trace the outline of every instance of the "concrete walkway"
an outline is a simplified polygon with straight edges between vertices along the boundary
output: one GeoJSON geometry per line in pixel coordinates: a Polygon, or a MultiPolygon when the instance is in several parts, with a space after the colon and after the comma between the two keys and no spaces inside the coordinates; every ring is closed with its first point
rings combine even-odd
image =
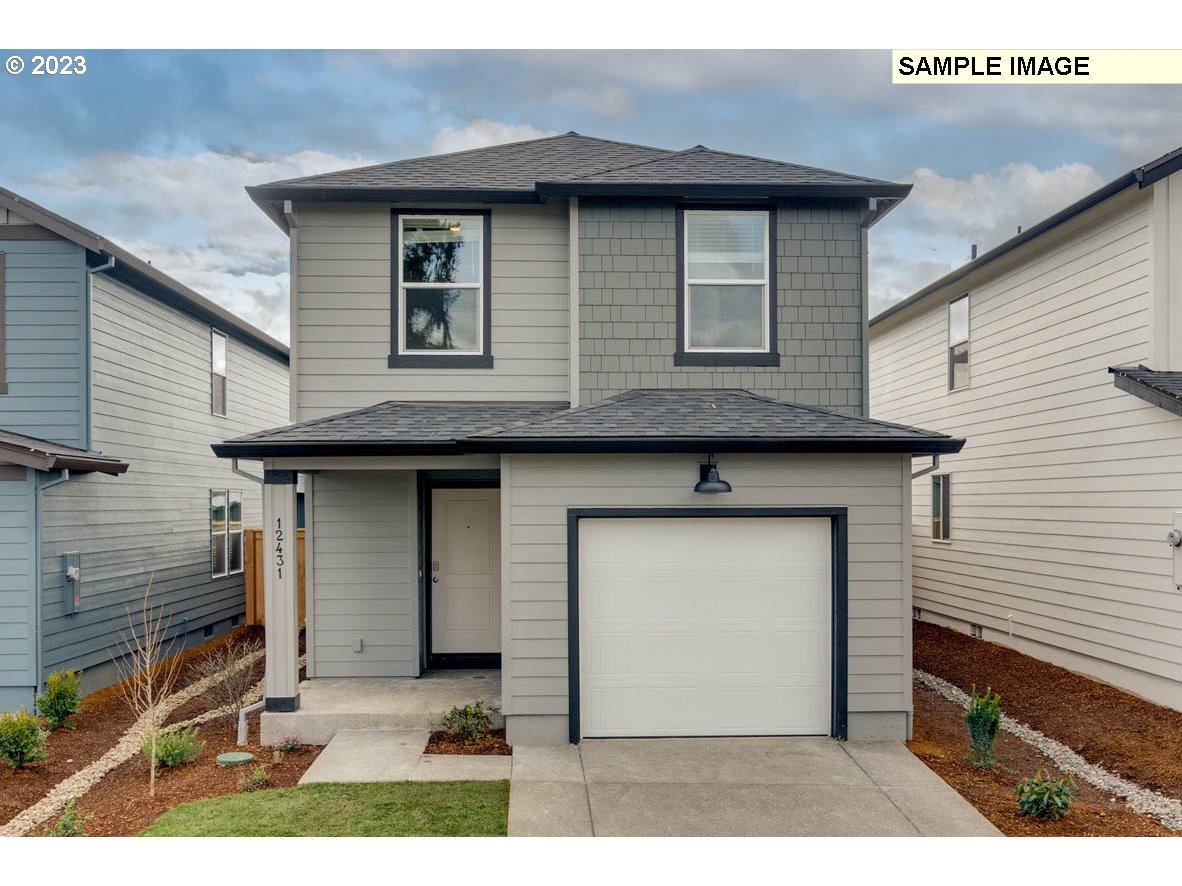
{"type": "Polygon", "coordinates": [[[999,836],[1000,832],[900,743],[849,743],[817,738],[586,741],[578,747],[514,747],[508,834],[518,836],[999,836]]]}
{"type": "Polygon", "coordinates": [[[423,753],[429,737],[428,730],[342,730],[336,734],[301,778],[298,784],[412,781],[444,781],[507,780],[512,776],[512,757],[498,756],[431,755],[423,753]]]}

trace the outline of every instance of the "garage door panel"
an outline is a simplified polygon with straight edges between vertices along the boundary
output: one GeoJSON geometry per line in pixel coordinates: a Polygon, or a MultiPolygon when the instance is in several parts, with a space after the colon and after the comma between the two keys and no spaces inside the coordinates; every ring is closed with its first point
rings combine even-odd
{"type": "Polygon", "coordinates": [[[655,519],[639,518],[628,520],[585,519],[580,526],[580,624],[583,731],[585,736],[828,734],[830,712],[830,528],[828,519],[774,518],[727,518],[655,519]]]}

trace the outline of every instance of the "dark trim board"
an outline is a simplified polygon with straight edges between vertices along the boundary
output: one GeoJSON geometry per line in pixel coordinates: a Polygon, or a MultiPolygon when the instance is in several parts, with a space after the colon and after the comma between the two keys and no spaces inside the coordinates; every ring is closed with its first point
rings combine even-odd
{"type": "Polygon", "coordinates": [[[568,661],[568,735],[570,743],[577,744],[581,739],[581,716],[579,608],[579,526],[581,519],[662,518],[752,518],[783,517],[829,517],[832,529],[832,550],[831,680],[832,686],[831,737],[845,741],[848,730],[848,510],[843,507],[773,507],[663,508],[567,508],[568,661]]]}
{"type": "Polygon", "coordinates": [[[482,669],[501,668],[501,653],[466,653],[436,654],[431,650],[432,634],[431,590],[432,492],[436,489],[500,489],[500,479],[486,479],[440,478],[417,471],[418,509],[420,525],[419,570],[420,622],[420,672],[430,669],[455,668],[482,669]]]}

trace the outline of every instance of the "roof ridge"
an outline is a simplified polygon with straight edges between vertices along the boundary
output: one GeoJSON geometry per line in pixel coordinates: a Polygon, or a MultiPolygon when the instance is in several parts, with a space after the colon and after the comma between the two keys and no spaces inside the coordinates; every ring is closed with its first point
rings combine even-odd
{"type": "MultiPolygon", "coordinates": [[[[641,391],[634,389],[595,402],[576,407],[569,407],[564,410],[558,410],[539,418],[518,423],[514,429],[538,425],[562,417],[578,414],[600,408],[613,403],[632,398],[638,395],[641,391]]],[[[485,436],[499,429],[486,429],[467,436],[485,436]]]]}
{"type": "Polygon", "coordinates": [[[297,427],[306,428],[337,420],[392,404],[396,407],[402,405],[401,401],[387,400],[356,409],[308,420],[303,422],[290,422],[285,425],[257,431],[241,437],[233,438],[225,442],[239,442],[254,439],[262,436],[297,427]]]}
{"type": "MultiPolygon", "coordinates": [[[[703,146],[699,145],[692,148],[676,151],[669,151],[661,156],[618,166],[586,172],[576,177],[572,177],[561,180],[567,182],[576,182],[589,177],[600,175],[609,172],[617,172],[674,158],[699,151],[703,146]]],[[[639,145],[634,145],[638,147],[646,147],[639,145]]]]}
{"type": "Polygon", "coordinates": [[[704,151],[723,156],[759,161],[776,165],[812,171],[845,178],[856,179],[867,183],[880,184],[898,184],[884,179],[880,179],[843,172],[826,168],[780,160],[748,154],[717,149],[699,145],[704,151]]]}

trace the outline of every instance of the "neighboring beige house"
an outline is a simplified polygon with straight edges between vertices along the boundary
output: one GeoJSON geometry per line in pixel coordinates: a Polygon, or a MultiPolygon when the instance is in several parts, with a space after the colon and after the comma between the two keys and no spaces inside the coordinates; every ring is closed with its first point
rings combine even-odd
{"type": "Polygon", "coordinates": [[[1182,177],[1182,148],[1124,176],[884,311],[871,321],[870,413],[877,419],[922,424],[968,440],[958,455],[916,461],[913,503],[913,587],[917,618],[963,629],[1120,686],[1182,710],[1182,554],[1168,533],[1182,527],[1182,177]]]}
{"type": "Polygon", "coordinates": [[[910,550],[904,539],[913,455],[956,452],[963,440],[866,419],[866,243],[869,227],[908,193],[910,186],[697,147],[677,152],[571,134],[280,182],[249,189],[256,202],[292,238],[292,425],[216,445],[219,456],[262,460],[265,473],[267,660],[264,741],[294,730],[309,741],[317,698],[355,678],[375,697],[410,689],[405,679],[453,668],[498,668],[509,742],[560,743],[590,737],[813,734],[864,739],[903,739],[911,729],[910,550]],[[292,546],[297,476],[306,481],[307,685],[297,682],[297,631],[292,546]]]}

